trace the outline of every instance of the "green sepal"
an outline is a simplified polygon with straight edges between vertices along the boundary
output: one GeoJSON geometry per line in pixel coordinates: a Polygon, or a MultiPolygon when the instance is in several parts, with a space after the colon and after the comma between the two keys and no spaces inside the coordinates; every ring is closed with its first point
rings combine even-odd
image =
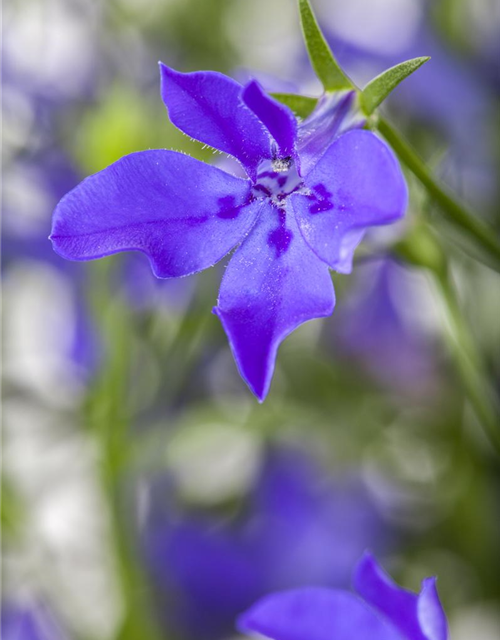
{"type": "Polygon", "coordinates": [[[311,97],[294,94],[282,93],[271,93],[271,96],[279,102],[290,108],[296,116],[303,119],[308,117],[314,109],[319,99],[311,97]]]}
{"type": "Polygon", "coordinates": [[[362,91],[360,95],[360,103],[363,110],[366,115],[370,115],[393,90],[398,85],[430,59],[430,57],[420,57],[405,61],[386,70],[369,82],[362,91]]]}
{"type": "Polygon", "coordinates": [[[353,84],[341,69],[325,39],[321,31],[314,14],[311,6],[309,0],[299,0],[299,7],[302,29],[304,38],[312,66],[317,76],[322,83],[325,91],[332,91],[353,88],[353,84]]]}

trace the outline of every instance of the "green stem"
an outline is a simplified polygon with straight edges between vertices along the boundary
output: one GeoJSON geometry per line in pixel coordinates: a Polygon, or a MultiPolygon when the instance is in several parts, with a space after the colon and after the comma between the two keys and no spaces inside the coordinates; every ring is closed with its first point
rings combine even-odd
{"type": "Polygon", "coordinates": [[[472,236],[494,261],[496,270],[500,270],[500,242],[495,231],[469,211],[465,206],[460,203],[446,187],[438,183],[422,160],[414,150],[386,120],[380,117],[376,125],[378,130],[387,140],[401,160],[418,179],[439,206],[444,215],[457,227],[466,232],[468,236],[472,236]]]}
{"type": "Polygon", "coordinates": [[[453,284],[447,269],[445,270],[432,272],[436,283],[442,296],[449,326],[447,334],[450,351],[463,384],[464,389],[475,412],[491,444],[500,456],[500,413],[497,400],[493,392],[490,388],[483,367],[482,360],[463,317],[453,284]]]}

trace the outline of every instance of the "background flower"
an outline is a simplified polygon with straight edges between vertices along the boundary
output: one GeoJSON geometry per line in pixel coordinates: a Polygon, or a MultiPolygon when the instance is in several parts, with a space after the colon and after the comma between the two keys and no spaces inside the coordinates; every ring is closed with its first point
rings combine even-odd
{"type": "Polygon", "coordinates": [[[181,633],[194,637],[202,636],[215,638],[230,635],[236,616],[261,596],[276,590],[311,584],[340,587],[348,585],[353,564],[368,544],[379,550],[387,548],[393,535],[359,476],[347,472],[340,477],[328,477],[315,463],[314,459],[298,449],[272,449],[265,457],[252,487],[242,504],[223,521],[213,515],[174,508],[175,492],[169,491],[170,498],[162,507],[161,494],[157,489],[153,494],[156,498],[144,542],[145,552],[159,589],[160,609],[164,612],[169,610],[181,633]]]}

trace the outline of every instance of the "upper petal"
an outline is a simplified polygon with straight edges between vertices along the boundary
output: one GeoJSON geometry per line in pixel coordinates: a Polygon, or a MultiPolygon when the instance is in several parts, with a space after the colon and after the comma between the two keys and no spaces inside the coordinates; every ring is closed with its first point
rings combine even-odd
{"type": "Polygon", "coordinates": [[[259,222],[233,256],[223,278],[218,304],[214,311],[220,318],[228,336],[240,373],[257,397],[262,401],[268,392],[278,348],[282,340],[297,327],[307,320],[332,314],[334,304],[334,291],[327,266],[319,260],[303,241],[293,216],[265,201],[259,222]]]}
{"type": "Polygon", "coordinates": [[[343,272],[350,272],[353,252],[362,235],[364,229],[371,226],[392,223],[403,216],[407,205],[407,187],[398,162],[389,147],[371,132],[362,130],[354,130],[346,133],[335,140],[310,173],[303,180],[310,191],[308,195],[294,194],[291,199],[304,238],[318,256],[334,269],[343,272]]]}
{"type": "Polygon", "coordinates": [[[399,633],[354,595],[344,591],[310,587],[277,593],[264,597],[238,619],[238,628],[243,632],[255,632],[276,640],[402,640],[399,633]]]}
{"type": "Polygon", "coordinates": [[[424,579],[421,592],[418,597],[417,606],[417,614],[420,625],[425,637],[429,640],[447,640],[448,634],[448,629],[446,617],[438,596],[436,585],[436,578],[432,577],[424,579]]]}
{"type": "Polygon", "coordinates": [[[298,149],[301,167],[301,176],[309,173],[323,155],[334,140],[343,133],[350,129],[363,127],[366,119],[355,107],[355,91],[343,91],[339,92],[326,93],[320,98],[314,110],[300,125],[298,131],[298,149]]]}
{"type": "Polygon", "coordinates": [[[358,564],[354,577],[354,587],[364,600],[374,607],[388,619],[396,627],[400,630],[406,640],[447,640],[446,620],[433,582],[424,582],[423,592],[419,595],[401,588],[391,580],[389,576],[383,571],[371,554],[366,553],[358,564]]]}
{"type": "Polygon", "coordinates": [[[168,110],[170,119],[174,125],[188,135],[217,149],[231,155],[241,162],[251,178],[255,180],[257,167],[261,160],[271,158],[271,141],[270,136],[257,117],[243,102],[241,98],[242,86],[231,78],[217,72],[205,71],[190,73],[180,73],[160,63],[162,98],[168,110]]]}
{"type": "Polygon", "coordinates": [[[179,153],[163,150],[151,150],[128,155],[102,171],[88,178],[62,199],[55,211],[51,238],[55,250],[63,257],[74,260],[87,260],[101,257],[121,251],[138,250],[148,255],[154,272],[158,277],[172,277],[190,274],[213,265],[238,243],[254,224],[259,209],[249,203],[250,182],[230,175],[216,168],[179,153]]]}
{"type": "Polygon", "coordinates": [[[245,86],[242,94],[242,98],[246,105],[255,113],[271,134],[278,146],[278,152],[281,157],[290,157],[297,158],[296,150],[297,134],[297,121],[290,109],[275,100],[265,93],[257,81],[253,80],[245,86]]]}

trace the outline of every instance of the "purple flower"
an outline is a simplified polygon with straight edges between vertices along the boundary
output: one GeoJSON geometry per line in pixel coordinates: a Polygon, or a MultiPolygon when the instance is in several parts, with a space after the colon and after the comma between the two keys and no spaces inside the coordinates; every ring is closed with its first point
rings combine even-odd
{"type": "Polygon", "coordinates": [[[371,132],[358,129],[361,123],[349,120],[354,93],[325,96],[314,114],[299,126],[291,111],[265,94],[255,80],[243,87],[233,80],[216,72],[179,73],[161,64],[162,95],[172,121],[182,132],[238,159],[249,179],[239,178],[182,154],[166,150],[151,150],[130,154],[82,183],[62,200],[55,211],[51,238],[56,252],[71,260],[87,260],[134,249],[148,254],[154,274],[162,278],[185,276],[214,265],[238,245],[223,277],[216,312],[227,334],[241,375],[259,400],[264,400],[270,386],[277,350],[282,340],[303,322],[332,314],[335,300],[329,269],[350,272],[353,252],[366,227],[393,222],[404,214],[408,194],[398,163],[389,148],[371,132]]]}
{"type": "Polygon", "coordinates": [[[64,640],[66,637],[53,618],[46,607],[39,604],[21,605],[10,603],[3,603],[1,611],[1,625],[0,623],[1,636],[3,640],[64,640]]]}
{"type": "Polygon", "coordinates": [[[421,292],[414,274],[390,258],[382,258],[366,263],[357,270],[354,284],[337,317],[334,346],[336,353],[346,356],[351,362],[355,360],[371,375],[391,389],[417,395],[432,392],[436,387],[436,373],[437,354],[432,340],[418,316],[418,311],[423,302],[421,292]]]}
{"type": "Polygon", "coordinates": [[[437,594],[435,577],[423,580],[421,594],[416,594],[401,588],[391,580],[370,554],[366,553],[359,562],[354,575],[354,586],[358,596],[345,591],[311,587],[273,594],[262,599],[238,619],[238,626],[242,632],[255,632],[275,640],[357,640],[447,640],[448,634],[446,618],[437,594]]]}

